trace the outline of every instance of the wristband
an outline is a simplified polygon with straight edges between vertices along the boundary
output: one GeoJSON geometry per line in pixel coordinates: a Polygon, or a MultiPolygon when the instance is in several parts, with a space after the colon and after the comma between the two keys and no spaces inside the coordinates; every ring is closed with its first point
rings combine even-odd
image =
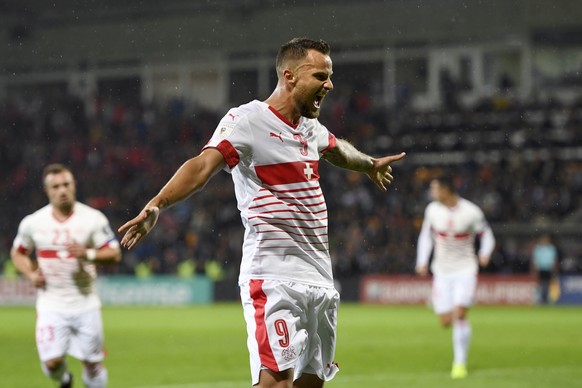
{"type": "Polygon", "coordinates": [[[87,261],[91,262],[95,261],[96,257],[96,249],[86,249],[86,255],[87,261]]]}

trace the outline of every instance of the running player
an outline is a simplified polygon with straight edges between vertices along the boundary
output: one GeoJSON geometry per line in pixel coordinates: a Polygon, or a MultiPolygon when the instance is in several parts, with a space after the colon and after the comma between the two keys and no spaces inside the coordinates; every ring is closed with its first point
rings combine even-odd
{"type": "Polygon", "coordinates": [[[438,314],[442,326],[446,328],[453,325],[453,338],[454,358],[451,378],[464,378],[467,374],[466,364],[471,336],[471,327],[467,317],[473,298],[477,283],[478,265],[487,266],[495,244],[494,236],[484,217],[483,213],[477,205],[459,196],[450,177],[439,177],[431,180],[430,191],[434,201],[427,206],[417,246],[417,255],[416,270],[419,275],[424,276],[428,275],[428,263],[434,244],[434,251],[431,269],[433,276],[433,293],[432,298],[434,311],[438,314]],[[477,258],[475,252],[476,235],[480,238],[480,247],[477,258]]]}
{"type": "Polygon", "coordinates": [[[281,47],[276,59],[278,82],[275,90],[266,101],[255,100],[230,110],[219,123],[213,136],[198,156],[185,162],[160,192],[145,207],[140,214],[119,229],[124,235],[122,245],[131,249],[153,228],[161,211],[201,189],[214,174],[223,169],[232,174],[237,201],[245,231],[239,281],[247,328],[252,380],[252,385],[264,387],[320,387],[334,376],[338,369],[334,362],[336,322],[339,294],[334,288],[327,233],[328,217],[326,205],[319,183],[318,165],[321,158],[341,167],[365,173],[383,192],[392,180],[390,163],[402,159],[405,153],[376,159],[361,153],[346,141],[338,139],[317,120],[323,99],[332,89],[332,64],[329,45],[324,41],[296,38],[281,47]]]}
{"type": "Polygon", "coordinates": [[[76,201],[76,187],[74,178],[70,170],[61,164],[51,164],[45,168],[43,175],[44,190],[48,197],[49,204],[24,218],[20,224],[10,255],[15,265],[38,289],[36,306],[37,312],[36,341],[42,369],[47,376],[63,387],[72,387],[72,376],[67,368],[66,355],[70,355],[82,361],[84,365],[82,379],[88,388],[104,388],[107,383],[107,371],[103,365],[103,330],[99,299],[95,289],[96,269],[95,264],[118,262],[121,258],[120,246],[105,216],[97,210],[76,201]],[[36,261],[32,261],[31,254],[36,251],[36,261]]]}

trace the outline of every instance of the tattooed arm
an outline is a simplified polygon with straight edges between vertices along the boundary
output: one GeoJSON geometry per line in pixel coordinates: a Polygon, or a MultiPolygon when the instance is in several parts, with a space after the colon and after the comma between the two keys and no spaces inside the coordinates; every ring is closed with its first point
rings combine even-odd
{"type": "Polygon", "coordinates": [[[342,139],[337,139],[336,147],[329,150],[324,154],[323,158],[336,166],[360,172],[366,173],[371,180],[383,191],[387,190],[385,186],[393,181],[392,173],[391,163],[403,159],[406,155],[404,152],[397,155],[386,156],[381,158],[374,158],[359,151],[351,144],[347,141],[342,139]]]}

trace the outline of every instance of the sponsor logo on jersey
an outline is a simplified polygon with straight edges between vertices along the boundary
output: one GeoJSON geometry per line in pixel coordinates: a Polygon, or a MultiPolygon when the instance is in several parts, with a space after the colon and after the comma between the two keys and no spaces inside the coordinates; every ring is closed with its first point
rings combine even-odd
{"type": "Polygon", "coordinates": [[[277,134],[271,131],[269,134],[270,137],[278,138],[282,143],[283,141],[282,134],[280,131],[279,134],[277,134]]]}

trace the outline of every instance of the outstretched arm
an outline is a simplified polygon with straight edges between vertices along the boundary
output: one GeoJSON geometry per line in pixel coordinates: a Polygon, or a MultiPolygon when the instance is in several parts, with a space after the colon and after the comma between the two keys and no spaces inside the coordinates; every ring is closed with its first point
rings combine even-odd
{"type": "Polygon", "coordinates": [[[380,158],[374,158],[359,151],[351,144],[347,141],[342,139],[337,139],[336,147],[332,148],[324,154],[323,158],[335,165],[344,168],[365,173],[382,191],[387,191],[385,185],[390,184],[393,180],[392,173],[391,163],[402,159],[407,155],[403,152],[397,155],[388,156],[380,158]]]}
{"type": "Polygon", "coordinates": [[[132,249],[141,239],[147,235],[156,224],[160,211],[168,208],[176,203],[181,201],[203,188],[213,175],[225,166],[225,162],[221,153],[217,150],[213,148],[208,148],[195,158],[190,159],[183,164],[155,197],[151,199],[141,212],[134,218],[126,223],[117,230],[121,233],[125,233],[120,244],[128,249],[132,249]]]}

